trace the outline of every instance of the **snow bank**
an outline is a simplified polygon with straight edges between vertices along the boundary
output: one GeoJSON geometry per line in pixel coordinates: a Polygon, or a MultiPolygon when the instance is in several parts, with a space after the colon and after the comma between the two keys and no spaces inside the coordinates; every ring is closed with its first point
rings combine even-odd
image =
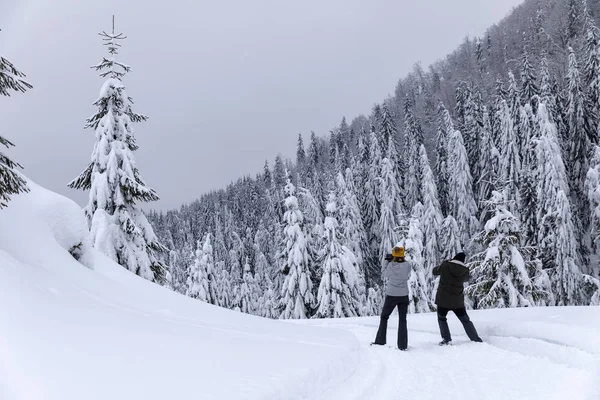
{"type": "Polygon", "coordinates": [[[0,399],[104,399],[156,399],[179,398],[224,399],[294,399],[315,398],[323,388],[338,384],[354,372],[361,350],[353,334],[337,330],[295,325],[283,322],[263,319],[219,308],[182,296],[137,277],[94,250],[85,247],[84,260],[93,270],[83,266],[67,252],[75,244],[87,241],[86,223],[81,210],[73,202],[30,183],[31,193],[14,196],[8,208],[0,210],[0,381],[0,399]]]}
{"type": "Polygon", "coordinates": [[[92,268],[91,246],[86,219],[80,207],[71,200],[40,187],[25,177],[28,183],[29,193],[13,196],[6,210],[0,210],[0,249],[9,253],[19,261],[40,267],[47,267],[49,259],[56,261],[65,258],[71,259],[70,250],[77,253],[80,262],[88,267],[92,268]]]}

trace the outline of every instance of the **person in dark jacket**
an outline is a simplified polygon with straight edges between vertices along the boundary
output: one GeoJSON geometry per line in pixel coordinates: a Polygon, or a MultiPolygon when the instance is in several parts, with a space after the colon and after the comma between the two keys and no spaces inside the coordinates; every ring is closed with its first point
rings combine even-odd
{"type": "Polygon", "coordinates": [[[385,345],[388,320],[394,309],[398,308],[399,319],[397,345],[399,349],[403,351],[407,350],[408,345],[407,314],[409,302],[408,281],[412,268],[412,264],[405,260],[405,249],[399,244],[393,248],[391,255],[387,255],[383,263],[382,276],[387,279],[386,292],[386,296],[382,310],[379,328],[375,340],[372,344],[377,345],[385,345]]]}
{"type": "Polygon", "coordinates": [[[468,267],[464,264],[466,256],[463,252],[456,254],[453,260],[444,261],[440,266],[433,268],[433,276],[440,276],[435,302],[438,306],[437,310],[438,322],[442,339],[441,345],[450,345],[452,340],[447,321],[447,315],[449,311],[453,311],[462,324],[470,340],[476,342],[482,342],[477,332],[466,311],[464,300],[464,282],[468,281],[470,277],[470,273],[468,267]]]}

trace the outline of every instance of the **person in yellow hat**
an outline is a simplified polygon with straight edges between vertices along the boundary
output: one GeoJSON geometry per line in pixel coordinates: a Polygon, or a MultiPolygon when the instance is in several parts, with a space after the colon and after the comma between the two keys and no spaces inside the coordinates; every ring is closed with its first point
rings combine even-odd
{"type": "Polygon", "coordinates": [[[397,345],[399,349],[403,351],[407,350],[408,346],[407,314],[409,303],[408,281],[412,268],[412,264],[405,259],[405,250],[402,244],[398,243],[392,250],[392,253],[387,255],[383,261],[382,275],[387,282],[386,287],[386,296],[382,310],[379,328],[373,345],[386,345],[387,326],[389,317],[395,308],[398,308],[399,319],[397,345]]]}

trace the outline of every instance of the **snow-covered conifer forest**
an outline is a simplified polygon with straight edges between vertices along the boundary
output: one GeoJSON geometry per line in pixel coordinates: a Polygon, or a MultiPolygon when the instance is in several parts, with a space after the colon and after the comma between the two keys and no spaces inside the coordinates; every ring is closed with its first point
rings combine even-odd
{"type": "Polygon", "coordinates": [[[452,54],[428,67],[416,64],[412,73],[399,81],[392,96],[375,105],[369,114],[346,118],[325,137],[314,133],[298,136],[296,158],[290,161],[278,156],[265,162],[263,170],[254,176],[246,175],[224,189],[207,194],[177,210],[150,213],[149,219],[160,242],[170,250],[161,257],[168,270],[164,283],[176,291],[222,306],[272,318],[339,317],[379,313],[383,284],[380,274],[380,261],[396,242],[403,242],[415,266],[410,283],[413,313],[431,311],[435,285],[432,268],[461,249],[468,253],[473,276],[467,291],[472,308],[600,304],[600,3],[581,0],[527,0],[482,37],[466,39],[452,54]]]}
{"type": "MultiPolygon", "coordinates": [[[[452,54],[426,68],[417,63],[409,75],[398,82],[394,94],[375,105],[369,114],[345,118],[325,136],[299,134],[294,161],[278,155],[255,176],[245,175],[222,190],[207,193],[195,202],[167,212],[141,212],[140,203],[159,200],[157,193],[144,182],[135,162],[136,141],[132,128],[149,117],[136,113],[125,83],[132,68],[118,57],[124,34],[101,32],[107,54],[94,67],[105,80],[95,104],[97,111],[85,125],[96,133],[90,164],[68,186],[89,191],[89,201],[84,210],[91,233],[91,245],[133,273],[185,295],[226,308],[270,318],[294,319],[374,315],[379,311],[384,285],[380,270],[381,260],[396,242],[403,243],[414,266],[410,280],[411,313],[433,311],[436,286],[432,268],[461,250],[467,252],[473,276],[467,289],[469,306],[479,308],[600,304],[600,3],[587,0],[527,0],[482,37],[468,38],[452,54]]],[[[0,153],[0,207],[8,204],[11,195],[28,191],[26,182],[17,171],[20,165],[0,153]]],[[[0,57],[0,95],[23,92],[32,87],[7,59],[0,57]]],[[[0,136],[0,143],[12,147],[12,143],[0,136]]]]}

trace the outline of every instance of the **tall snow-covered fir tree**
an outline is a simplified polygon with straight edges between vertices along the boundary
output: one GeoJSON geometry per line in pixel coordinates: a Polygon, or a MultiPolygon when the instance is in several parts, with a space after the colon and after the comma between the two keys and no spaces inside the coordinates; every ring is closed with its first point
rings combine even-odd
{"type": "Polygon", "coordinates": [[[396,204],[400,191],[396,175],[395,175],[393,166],[388,158],[384,158],[381,163],[381,175],[379,189],[379,197],[381,202],[380,215],[378,227],[378,231],[380,235],[380,240],[378,252],[379,260],[383,260],[386,254],[390,252],[393,247],[398,241],[398,236],[396,229],[399,224],[398,218],[401,213],[399,213],[396,204]]]}
{"type": "Polygon", "coordinates": [[[440,256],[438,235],[439,235],[443,220],[440,204],[438,198],[437,189],[425,147],[421,144],[420,151],[420,158],[422,174],[421,187],[424,202],[420,218],[420,229],[423,235],[423,266],[427,280],[428,287],[430,294],[433,288],[432,277],[432,270],[440,263],[440,256]]]}
{"type": "Polygon", "coordinates": [[[522,233],[518,219],[509,210],[509,204],[506,199],[506,193],[494,191],[489,201],[493,205],[489,208],[494,210],[494,214],[486,223],[483,231],[478,234],[475,240],[482,244],[487,249],[473,257],[473,261],[470,266],[471,270],[471,280],[467,292],[475,308],[493,308],[522,307],[552,304],[550,281],[539,260],[530,258],[535,249],[522,247],[522,233]]]}
{"type": "MultiPolygon", "coordinates": [[[[10,195],[16,194],[28,191],[25,180],[15,172],[15,167],[21,167],[19,164],[14,162],[0,151],[0,208],[5,207],[10,199],[10,195]]],[[[14,67],[14,65],[0,54],[0,95],[5,96],[10,96],[11,91],[24,93],[27,89],[31,89],[32,85],[25,80],[25,75],[14,67]]],[[[0,135],[0,144],[9,147],[14,145],[11,142],[0,135]]]]}
{"type": "Polygon", "coordinates": [[[458,225],[459,231],[459,235],[463,248],[469,245],[471,237],[478,223],[476,218],[477,208],[473,195],[473,189],[472,179],[468,163],[467,156],[460,131],[456,130],[451,133],[449,145],[449,165],[448,169],[449,181],[449,207],[450,213],[455,219],[458,225]]]}
{"type": "Polygon", "coordinates": [[[195,298],[208,303],[215,304],[217,295],[216,279],[214,271],[214,257],[210,234],[206,234],[202,242],[199,241],[195,259],[191,266],[187,282],[188,287],[186,295],[190,297],[195,298]]]}
{"type": "MultiPolygon", "coordinates": [[[[367,234],[370,246],[375,257],[376,264],[380,264],[380,251],[381,235],[380,227],[382,200],[380,196],[381,184],[381,172],[382,158],[381,149],[376,134],[372,131],[370,135],[370,158],[368,186],[365,187],[366,191],[365,200],[365,227],[367,227],[367,234]]],[[[390,165],[389,173],[393,173],[393,169],[390,165]]],[[[392,202],[388,197],[388,203],[392,202]]],[[[385,212],[392,206],[388,206],[385,212]]]]}
{"type": "MultiPolygon", "coordinates": [[[[387,103],[385,101],[381,107],[381,120],[379,124],[380,131],[378,135],[382,144],[382,148],[385,149],[384,153],[390,160],[395,169],[396,174],[400,176],[399,163],[399,155],[396,142],[397,130],[394,118],[387,103]]],[[[402,186],[402,181],[399,185],[402,186]]]]}
{"type": "MultiPolygon", "coordinates": [[[[519,202],[519,180],[521,167],[517,134],[508,104],[503,100],[499,103],[498,118],[500,125],[500,144],[501,154],[499,166],[499,173],[500,183],[505,193],[509,208],[513,213],[517,210],[519,202]]],[[[520,108],[522,106],[516,105],[520,108]]]]}
{"type": "Polygon", "coordinates": [[[356,259],[351,250],[339,242],[338,233],[339,227],[337,219],[337,209],[335,192],[330,192],[329,201],[326,208],[327,214],[324,225],[324,247],[321,252],[322,260],[322,274],[317,296],[317,311],[316,316],[320,318],[329,318],[352,317],[360,315],[361,308],[358,293],[359,277],[356,259]]]}
{"type": "Polygon", "coordinates": [[[360,190],[357,191],[363,225],[365,232],[365,242],[363,245],[363,253],[365,277],[367,285],[371,287],[374,280],[378,279],[377,277],[380,271],[374,237],[374,224],[376,224],[379,218],[379,203],[377,195],[377,176],[373,175],[375,172],[371,160],[371,149],[370,134],[364,128],[359,136],[358,151],[358,166],[359,186],[360,190]]]}
{"type": "Polygon", "coordinates": [[[588,101],[586,104],[588,109],[587,115],[593,120],[590,123],[591,134],[596,134],[596,140],[592,140],[592,143],[597,144],[600,137],[600,29],[595,23],[591,15],[586,1],[584,15],[585,19],[584,66],[583,64],[584,85],[587,89],[588,101]]]}
{"type": "Polygon", "coordinates": [[[586,97],[582,85],[578,61],[575,53],[573,49],[569,47],[568,69],[566,81],[568,87],[567,92],[566,114],[568,133],[568,166],[567,171],[569,174],[573,199],[581,203],[580,208],[582,221],[586,227],[587,216],[586,211],[587,200],[583,195],[585,180],[585,176],[588,170],[588,154],[590,147],[590,140],[593,136],[589,124],[592,119],[590,115],[586,115],[586,109],[585,105],[586,97]]]}
{"type": "MultiPolygon", "coordinates": [[[[496,189],[498,184],[498,176],[500,161],[500,153],[493,139],[489,113],[484,105],[483,116],[483,123],[480,152],[479,163],[480,176],[477,188],[478,192],[477,198],[481,200],[488,199],[491,195],[492,191],[496,189]]],[[[491,210],[486,209],[483,203],[479,203],[480,215],[480,221],[485,222],[490,216],[491,210]]]]}
{"type": "Polygon", "coordinates": [[[437,146],[436,150],[437,154],[436,163],[435,167],[440,204],[443,215],[447,215],[449,211],[449,165],[448,150],[450,135],[454,130],[452,119],[448,111],[444,106],[442,102],[440,102],[438,108],[438,123],[436,136],[437,146]]]}
{"type": "Polygon", "coordinates": [[[521,99],[524,104],[530,102],[533,97],[539,95],[539,88],[537,84],[538,79],[535,75],[535,70],[530,58],[529,50],[526,45],[523,51],[521,62],[521,99]]]}
{"type": "Polygon", "coordinates": [[[242,281],[236,302],[241,312],[251,314],[256,314],[259,308],[260,288],[255,278],[252,273],[248,257],[244,264],[242,281]]]}
{"type": "Polygon", "coordinates": [[[126,92],[122,80],[125,74],[132,70],[129,66],[115,59],[120,46],[119,41],[125,38],[122,34],[114,34],[114,27],[112,33],[101,32],[100,35],[108,48],[109,57],[94,67],[106,81],[101,88],[99,97],[94,104],[99,111],[87,120],[85,127],[95,129],[96,139],[90,164],[76,179],[69,183],[69,187],[76,189],[90,190],[88,205],[84,209],[91,231],[93,246],[110,258],[127,269],[151,281],[160,281],[164,273],[164,266],[159,262],[157,254],[166,250],[159,242],[145,215],[140,209],[138,203],[160,200],[155,191],[147,186],[140,176],[132,152],[138,149],[133,132],[133,123],[144,121],[148,118],[133,111],[133,102],[126,92]]]}
{"type": "Polygon", "coordinates": [[[550,273],[557,305],[576,304],[584,304],[584,299],[580,284],[582,278],[580,268],[581,257],[578,251],[578,243],[569,198],[568,180],[562,159],[555,126],[550,120],[545,105],[541,103],[538,109],[538,121],[540,132],[540,137],[536,146],[537,152],[537,163],[539,170],[539,176],[537,192],[537,208],[538,242],[540,258],[543,264],[551,268],[550,273]]]}
{"type": "Polygon", "coordinates": [[[398,185],[403,188],[404,206],[408,209],[412,208],[417,202],[421,202],[422,198],[420,184],[422,176],[419,152],[420,147],[423,142],[422,128],[413,114],[412,105],[408,98],[405,100],[404,113],[404,124],[405,146],[403,156],[404,161],[406,164],[406,177],[404,187],[399,180],[398,185]]]}
{"type": "Polygon", "coordinates": [[[368,245],[366,234],[360,213],[360,209],[356,195],[356,189],[351,169],[347,168],[344,175],[339,173],[336,180],[336,195],[337,217],[340,232],[340,236],[343,240],[342,245],[346,246],[355,256],[360,275],[364,278],[369,272],[366,268],[368,264],[366,260],[370,259],[370,249],[368,245]]]}
{"type": "Polygon", "coordinates": [[[295,188],[289,179],[284,189],[287,196],[285,203],[286,211],[283,217],[283,225],[284,235],[279,254],[281,266],[280,270],[285,276],[281,290],[280,307],[280,318],[287,319],[302,319],[310,317],[316,304],[312,291],[313,285],[310,272],[309,258],[305,236],[302,227],[304,220],[302,212],[298,209],[298,201],[295,195],[295,188]]]}
{"type": "Polygon", "coordinates": [[[409,297],[410,301],[409,308],[410,313],[431,312],[431,293],[430,284],[426,278],[427,274],[423,252],[424,248],[424,237],[422,225],[423,209],[423,205],[418,202],[412,209],[406,236],[403,240],[406,252],[407,258],[412,264],[412,269],[408,281],[409,297]]]}

